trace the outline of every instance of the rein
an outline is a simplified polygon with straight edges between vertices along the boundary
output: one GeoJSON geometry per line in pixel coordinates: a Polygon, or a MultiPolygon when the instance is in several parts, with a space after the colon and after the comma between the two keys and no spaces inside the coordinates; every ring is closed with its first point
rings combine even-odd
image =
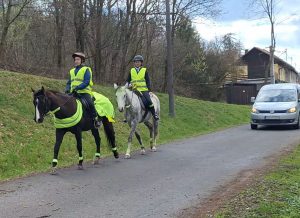
{"type": "MultiPolygon", "coordinates": [[[[49,113],[48,111],[47,116],[49,114],[53,114],[53,115],[61,109],[61,107],[62,107],[69,102],[72,98],[71,97],[66,101],[60,106],[59,106],[55,109],[51,111],[49,109],[49,113]]],[[[47,96],[46,98],[48,98],[47,96]]]]}
{"type": "Polygon", "coordinates": [[[51,115],[49,114],[55,115],[56,112],[60,111],[61,107],[62,107],[72,99],[73,98],[70,98],[60,106],[59,106],[55,109],[51,111],[49,107],[50,107],[49,104],[49,96],[48,98],[45,94],[43,95],[39,95],[35,97],[37,98],[43,96],[45,97],[46,104],[46,108],[44,116],[46,116],[51,115]]]}
{"type": "MultiPolygon", "coordinates": [[[[133,96],[134,92],[132,90],[131,102],[130,100],[128,105],[125,104],[125,107],[128,109],[132,107],[133,96]]],[[[127,97],[127,92],[126,95],[127,97]]]]}

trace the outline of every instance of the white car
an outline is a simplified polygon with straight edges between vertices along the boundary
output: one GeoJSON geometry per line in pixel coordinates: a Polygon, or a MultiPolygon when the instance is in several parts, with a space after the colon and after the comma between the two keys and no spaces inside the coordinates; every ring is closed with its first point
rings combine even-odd
{"type": "Polygon", "coordinates": [[[300,96],[300,88],[299,84],[284,83],[282,84],[272,84],[263,86],[260,90],[258,94],[256,99],[252,96],[252,102],[254,102],[251,113],[251,129],[257,129],[259,125],[269,126],[284,125],[290,125],[297,129],[299,128],[299,112],[300,106],[299,102],[300,96]]]}

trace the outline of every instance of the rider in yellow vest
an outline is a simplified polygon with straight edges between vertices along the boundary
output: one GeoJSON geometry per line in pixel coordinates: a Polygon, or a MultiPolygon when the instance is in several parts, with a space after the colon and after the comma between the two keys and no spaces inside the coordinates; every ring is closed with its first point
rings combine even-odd
{"type": "Polygon", "coordinates": [[[67,83],[66,89],[66,93],[77,93],[77,94],[80,99],[84,99],[88,102],[92,118],[93,118],[94,124],[97,129],[100,125],[100,122],[98,121],[98,117],[92,97],[92,88],[93,84],[92,77],[92,72],[91,68],[84,65],[85,60],[85,56],[82,52],[77,52],[72,55],[72,56],[74,60],[75,67],[70,70],[70,74],[69,79],[67,83]]]}
{"type": "Polygon", "coordinates": [[[153,117],[155,120],[159,120],[159,118],[155,110],[152,100],[151,100],[149,92],[151,91],[151,82],[146,68],[142,66],[144,61],[143,56],[139,55],[136,55],[133,60],[134,66],[131,70],[127,79],[127,83],[130,83],[133,87],[135,89],[140,92],[142,96],[141,96],[143,101],[145,105],[151,113],[153,117]]]}

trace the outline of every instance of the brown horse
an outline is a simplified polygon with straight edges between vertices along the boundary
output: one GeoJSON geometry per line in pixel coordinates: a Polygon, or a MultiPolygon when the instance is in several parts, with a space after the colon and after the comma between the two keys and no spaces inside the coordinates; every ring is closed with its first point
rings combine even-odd
{"type": "MultiPolygon", "coordinates": [[[[55,91],[49,90],[45,90],[43,86],[40,90],[36,91],[32,89],[33,95],[33,103],[35,107],[35,114],[34,121],[38,123],[42,123],[45,116],[51,113],[54,114],[55,118],[60,119],[71,117],[76,113],[77,109],[77,102],[75,97],[68,95],[55,91]]],[[[91,130],[95,140],[96,146],[96,150],[94,163],[97,164],[100,158],[100,146],[101,140],[98,129],[94,128],[93,120],[84,106],[82,106],[83,113],[81,118],[79,122],[75,125],[67,128],[56,128],[56,140],[54,148],[54,157],[52,163],[52,173],[56,173],[56,169],[58,161],[58,156],[59,150],[64,136],[68,131],[74,134],[76,138],[79,157],[78,169],[83,169],[82,162],[83,164],[82,145],[82,131],[87,131],[91,130]]],[[[107,117],[100,117],[104,127],[104,132],[105,132],[108,143],[111,147],[115,158],[120,158],[115,144],[115,134],[113,126],[109,121],[107,117]]]]}

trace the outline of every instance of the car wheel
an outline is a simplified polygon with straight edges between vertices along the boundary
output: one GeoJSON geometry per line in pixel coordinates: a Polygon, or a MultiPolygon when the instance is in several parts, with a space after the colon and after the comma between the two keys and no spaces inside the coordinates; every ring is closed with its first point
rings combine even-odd
{"type": "Polygon", "coordinates": [[[251,124],[251,128],[252,130],[256,130],[258,127],[259,126],[255,124],[251,124]]]}
{"type": "Polygon", "coordinates": [[[294,127],[293,125],[294,129],[299,129],[299,118],[298,116],[298,121],[296,125],[295,123],[294,127]]]}

